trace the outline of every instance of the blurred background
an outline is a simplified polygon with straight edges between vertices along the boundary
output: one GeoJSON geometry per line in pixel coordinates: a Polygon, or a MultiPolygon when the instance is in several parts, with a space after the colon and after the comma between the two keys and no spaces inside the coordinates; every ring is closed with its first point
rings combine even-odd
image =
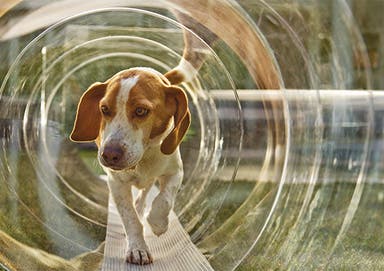
{"type": "MultiPolygon", "coordinates": [[[[359,1],[355,0],[343,1],[306,1],[294,1],[237,1],[246,11],[260,28],[270,30],[263,33],[273,47],[281,47],[285,49],[276,56],[290,56],[289,50],[293,48],[281,42],[288,39],[297,38],[303,45],[313,61],[318,67],[321,82],[325,82],[322,88],[326,88],[331,80],[329,71],[333,61],[334,49],[349,55],[349,63],[343,63],[349,66],[350,78],[348,88],[363,88],[364,84],[357,75],[364,69],[372,70],[372,89],[383,89],[382,63],[383,47],[383,20],[381,14],[383,2],[379,0],[359,1]],[[357,52],[351,52],[350,39],[357,38],[349,36],[353,31],[357,31],[356,35],[360,35],[367,51],[357,52]],[[370,66],[365,62],[365,53],[369,54],[370,66]],[[287,37],[287,28],[291,28],[293,37],[287,37]],[[277,20],[276,16],[284,20],[284,24],[277,20]]],[[[55,6],[45,11],[44,18],[29,22],[29,29],[16,29],[8,33],[15,25],[28,15],[40,8],[59,1],[46,1],[42,0],[28,1],[11,1],[1,3],[1,21],[0,32],[3,36],[2,41],[1,59],[3,64],[1,68],[2,77],[4,77],[9,67],[21,50],[35,37],[47,27],[48,22],[54,22],[66,16],[64,10],[55,10],[55,6]],[[10,39],[6,37],[17,36],[19,34],[18,38],[10,39]]],[[[79,10],[99,8],[99,2],[95,2],[94,6],[90,5],[85,8],[79,5],[79,10]]],[[[63,7],[72,3],[63,1],[63,7]]],[[[67,6],[68,10],[74,9],[76,14],[74,6],[67,6]]],[[[294,63],[286,61],[294,67],[294,63]]],[[[290,83],[285,81],[288,88],[290,83]]],[[[112,2],[110,6],[114,6],[112,2]]]]}

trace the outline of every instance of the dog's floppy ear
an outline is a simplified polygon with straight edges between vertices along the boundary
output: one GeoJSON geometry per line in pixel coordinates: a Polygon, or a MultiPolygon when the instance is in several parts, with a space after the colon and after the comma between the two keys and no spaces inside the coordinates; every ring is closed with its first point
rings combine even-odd
{"type": "Polygon", "coordinates": [[[185,93],[181,88],[174,86],[167,86],[166,89],[167,100],[169,99],[176,104],[176,109],[174,113],[174,127],[168,136],[164,139],[162,143],[161,148],[162,153],[167,154],[172,154],[180,143],[182,139],[187,131],[190,125],[191,121],[191,116],[188,107],[188,102],[187,97],[185,93]]]}
{"type": "Polygon", "coordinates": [[[97,83],[92,84],[82,96],[80,100],[78,105],[76,117],[70,139],[76,142],[81,142],[94,141],[98,136],[100,128],[101,116],[99,109],[99,101],[104,97],[108,82],[102,83],[97,82],[97,83]]]}

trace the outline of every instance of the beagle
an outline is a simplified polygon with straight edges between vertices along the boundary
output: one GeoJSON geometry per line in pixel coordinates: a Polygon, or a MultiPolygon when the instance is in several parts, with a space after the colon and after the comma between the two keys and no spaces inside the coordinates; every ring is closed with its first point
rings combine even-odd
{"type": "Polygon", "coordinates": [[[190,124],[190,116],[187,97],[182,89],[172,84],[170,79],[153,69],[139,67],[121,71],[103,83],[93,83],[82,96],[79,102],[73,130],[70,136],[71,140],[77,142],[95,141],[98,148],[98,160],[108,176],[108,185],[111,193],[123,222],[128,245],[126,256],[127,262],[141,265],[151,263],[153,260],[143,236],[143,228],[140,219],[143,215],[146,195],[154,183],[158,182],[160,191],[153,201],[150,211],[146,218],[153,232],[158,236],[166,232],[168,227],[168,215],[174,204],[175,197],[183,177],[183,165],[178,147],[190,124]],[[140,192],[136,199],[132,198],[132,186],[139,188],[140,192]]]}

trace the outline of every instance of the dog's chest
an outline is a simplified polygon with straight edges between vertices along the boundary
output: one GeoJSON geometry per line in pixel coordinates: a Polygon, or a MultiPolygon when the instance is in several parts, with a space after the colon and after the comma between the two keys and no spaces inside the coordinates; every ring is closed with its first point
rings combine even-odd
{"type": "Polygon", "coordinates": [[[129,183],[135,186],[140,189],[142,189],[150,186],[158,177],[166,175],[172,175],[179,171],[182,166],[180,155],[178,149],[177,149],[175,153],[171,155],[165,155],[161,154],[159,150],[153,149],[148,149],[144,154],[142,158],[135,168],[134,170],[120,171],[109,171],[109,175],[111,175],[114,180],[125,183],[129,183]]]}
{"type": "Polygon", "coordinates": [[[135,169],[134,170],[120,171],[116,172],[114,171],[110,171],[109,174],[112,177],[112,181],[116,181],[133,185],[139,189],[142,189],[150,186],[158,177],[162,175],[160,171],[156,171],[153,167],[149,168],[146,170],[138,165],[137,165],[135,169]]]}

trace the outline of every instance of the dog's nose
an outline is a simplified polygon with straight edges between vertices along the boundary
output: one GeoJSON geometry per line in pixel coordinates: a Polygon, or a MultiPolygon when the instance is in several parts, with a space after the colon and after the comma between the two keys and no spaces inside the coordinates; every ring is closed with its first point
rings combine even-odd
{"type": "Polygon", "coordinates": [[[124,154],[124,152],[122,148],[118,146],[106,146],[103,150],[101,154],[102,158],[104,161],[106,166],[114,166],[119,165],[119,164],[121,161],[124,154]]]}

